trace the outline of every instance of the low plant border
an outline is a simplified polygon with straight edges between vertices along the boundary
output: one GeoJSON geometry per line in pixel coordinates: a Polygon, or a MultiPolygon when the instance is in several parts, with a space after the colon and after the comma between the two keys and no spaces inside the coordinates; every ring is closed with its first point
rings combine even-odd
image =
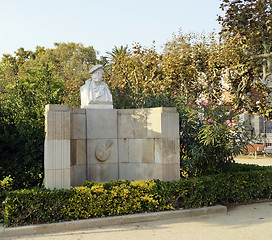
{"type": "Polygon", "coordinates": [[[4,225],[12,227],[33,224],[49,223],[73,220],[122,215],[135,213],[163,211],[168,210],[196,208],[220,204],[225,205],[231,203],[244,203],[256,201],[263,199],[271,199],[272,193],[272,172],[271,168],[249,168],[245,167],[244,171],[223,173],[215,175],[206,176],[195,178],[183,178],[178,181],[173,181],[165,182],[158,180],[144,180],[130,181],[122,180],[114,182],[101,183],[95,182],[86,182],[83,186],[73,187],[68,190],[51,190],[40,188],[28,189],[12,191],[7,193],[7,197],[4,203],[4,225]],[[248,169],[254,169],[252,172],[248,169]]]}

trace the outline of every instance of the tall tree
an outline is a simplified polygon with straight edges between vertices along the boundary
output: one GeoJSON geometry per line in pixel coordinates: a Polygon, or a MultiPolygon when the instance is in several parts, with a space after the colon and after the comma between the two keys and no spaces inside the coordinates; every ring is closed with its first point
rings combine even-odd
{"type": "Polygon", "coordinates": [[[164,77],[165,81],[169,83],[172,88],[187,96],[193,96],[197,98],[204,94],[208,97],[213,98],[218,98],[222,95],[221,76],[223,68],[223,63],[220,50],[219,45],[214,33],[210,34],[209,36],[194,34],[185,34],[180,31],[178,35],[174,35],[172,39],[166,43],[162,57],[162,64],[164,77]]]}
{"type": "MultiPolygon", "coordinates": [[[[271,99],[270,95],[272,84],[272,76],[271,78],[272,70],[272,4],[271,0],[222,0],[221,8],[225,14],[223,17],[221,15],[218,19],[222,26],[222,36],[229,39],[229,41],[235,42],[235,46],[238,51],[243,63],[241,64],[248,69],[238,69],[247,75],[248,81],[252,88],[261,93],[262,97],[261,99],[262,107],[258,110],[267,116],[271,115],[271,99]]],[[[258,109],[255,108],[254,111],[258,109]]]]}
{"type": "Polygon", "coordinates": [[[55,43],[55,48],[50,48],[46,49],[43,47],[37,46],[35,52],[29,51],[25,51],[22,47],[15,51],[15,56],[9,55],[4,55],[0,64],[0,75],[2,75],[2,80],[4,79],[7,81],[23,72],[25,67],[32,67],[36,68],[49,66],[53,69],[53,75],[59,77],[64,83],[68,87],[84,84],[84,81],[89,78],[89,70],[97,61],[96,56],[96,52],[92,46],[85,47],[79,43],[55,43]]]}
{"type": "Polygon", "coordinates": [[[83,85],[85,80],[89,78],[89,69],[97,62],[96,56],[96,52],[92,46],[84,47],[83,44],[70,42],[72,43],[56,43],[54,44],[56,48],[52,49],[41,49],[40,47],[36,47],[35,58],[31,59],[25,62],[25,65],[29,67],[44,66],[48,64],[54,68],[54,74],[58,76],[64,82],[67,87],[73,86],[78,84],[83,85]]]}

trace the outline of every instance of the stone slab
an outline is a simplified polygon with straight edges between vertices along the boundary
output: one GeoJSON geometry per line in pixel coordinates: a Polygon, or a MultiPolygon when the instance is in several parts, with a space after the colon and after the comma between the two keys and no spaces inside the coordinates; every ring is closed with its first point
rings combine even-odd
{"type": "Polygon", "coordinates": [[[119,179],[123,180],[127,180],[131,181],[136,180],[150,180],[152,179],[148,177],[149,167],[153,164],[141,163],[123,163],[119,165],[119,179]]]}
{"type": "Polygon", "coordinates": [[[132,139],[135,137],[134,120],[133,115],[127,114],[118,114],[118,127],[117,125],[118,131],[118,138],[128,138],[132,139]]]}
{"type": "Polygon", "coordinates": [[[44,159],[44,165],[45,169],[58,169],[69,168],[70,166],[70,141],[68,140],[45,140],[45,145],[44,143],[45,148],[44,159]]]}
{"type": "Polygon", "coordinates": [[[179,152],[179,139],[155,139],[155,163],[164,163],[162,164],[171,163],[179,163],[180,159],[179,152]]]}
{"type": "Polygon", "coordinates": [[[154,154],[155,148],[155,140],[153,139],[129,139],[129,162],[132,163],[132,162],[137,163],[154,163],[155,161],[155,152],[154,154]]]}
{"type": "Polygon", "coordinates": [[[136,109],[117,109],[117,114],[120,115],[133,115],[135,110],[136,109]]]}
{"type": "Polygon", "coordinates": [[[88,176],[87,176],[89,181],[93,181],[104,182],[114,181],[118,180],[118,164],[116,163],[104,163],[100,164],[94,164],[88,165],[88,176]]]}
{"type": "Polygon", "coordinates": [[[162,113],[161,117],[162,117],[161,121],[162,127],[161,125],[162,136],[160,137],[165,138],[179,138],[179,114],[177,113],[170,113],[166,112],[168,113],[162,113]]]}
{"type": "Polygon", "coordinates": [[[117,137],[117,110],[115,109],[86,109],[87,119],[87,139],[94,139],[105,138],[110,139],[108,138],[116,139],[117,137]]]}
{"type": "Polygon", "coordinates": [[[91,109],[113,109],[113,105],[111,104],[88,104],[88,107],[86,108],[91,109]]]}
{"type": "Polygon", "coordinates": [[[131,181],[136,180],[136,173],[135,164],[133,163],[121,163],[119,166],[119,179],[122,180],[126,180],[131,181]]]}
{"type": "Polygon", "coordinates": [[[158,110],[160,109],[148,109],[147,114],[147,138],[162,138],[162,134],[161,111],[158,110]]]}
{"type": "Polygon", "coordinates": [[[71,119],[70,112],[54,111],[49,111],[51,112],[46,112],[45,117],[46,117],[45,122],[46,139],[51,140],[69,140],[71,137],[71,123],[70,125],[71,119]]]}
{"type": "Polygon", "coordinates": [[[80,165],[85,164],[86,166],[87,161],[87,157],[86,140],[80,139],[78,140],[71,140],[70,157],[71,155],[71,166],[76,165],[80,165]]]}
{"type": "Polygon", "coordinates": [[[76,165],[71,167],[71,186],[78,186],[83,184],[87,179],[87,169],[86,164],[82,165],[76,165]]]}
{"type": "Polygon", "coordinates": [[[53,169],[45,170],[45,187],[51,189],[69,189],[71,185],[71,177],[70,167],[69,169],[65,169],[57,170],[53,169]]]}
{"type": "Polygon", "coordinates": [[[148,110],[146,109],[135,109],[134,111],[133,120],[134,118],[134,123],[135,139],[143,139],[147,138],[147,114],[148,110]]]}
{"type": "Polygon", "coordinates": [[[86,131],[86,127],[87,123],[86,114],[81,114],[73,113],[71,119],[72,117],[72,126],[71,130],[72,134],[71,139],[86,139],[87,135],[86,131]]]}
{"type": "Polygon", "coordinates": [[[45,106],[45,109],[46,113],[48,111],[69,111],[72,109],[67,105],[63,105],[53,104],[49,104],[45,106]]]}
{"type": "Polygon", "coordinates": [[[119,163],[128,163],[129,161],[129,139],[118,139],[118,159],[119,163]]]}

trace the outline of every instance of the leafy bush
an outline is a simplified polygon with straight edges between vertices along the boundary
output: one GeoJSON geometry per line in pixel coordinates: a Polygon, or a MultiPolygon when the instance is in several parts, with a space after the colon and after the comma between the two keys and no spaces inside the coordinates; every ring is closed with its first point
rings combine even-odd
{"type": "Polygon", "coordinates": [[[241,153],[252,138],[251,136],[247,134],[244,121],[243,123],[239,122],[240,108],[235,109],[225,103],[219,104],[214,101],[200,103],[196,102],[189,102],[184,106],[179,108],[180,115],[181,145],[181,171],[182,175],[196,176],[222,172],[226,170],[233,161],[234,157],[241,153]]]}
{"type": "Polygon", "coordinates": [[[7,195],[7,191],[10,191],[12,189],[13,179],[9,176],[6,177],[2,180],[0,180],[0,223],[3,222],[4,203],[4,201],[7,195]]]}
{"type": "Polygon", "coordinates": [[[44,139],[45,135],[44,128],[44,110],[46,104],[58,104],[62,103],[62,96],[59,94],[65,90],[63,83],[57,78],[52,76],[52,71],[48,66],[43,68],[25,69],[11,82],[4,83],[0,81],[0,91],[1,89],[0,99],[1,104],[0,115],[0,179],[10,175],[14,180],[13,185],[14,189],[38,186],[42,185],[43,177],[43,169],[44,139]]]}
{"type": "Polygon", "coordinates": [[[124,86],[116,86],[112,91],[115,108],[131,108],[168,107],[176,107],[180,117],[181,171],[181,176],[197,176],[218,173],[226,170],[233,161],[234,157],[241,153],[252,138],[249,134],[247,134],[245,123],[239,122],[239,114],[241,114],[241,107],[235,108],[224,103],[220,103],[213,101],[199,103],[193,98],[189,99],[179,93],[171,91],[171,89],[160,89],[160,91],[146,92],[139,86],[131,86],[128,84],[124,86]]]}
{"type": "MultiPolygon", "coordinates": [[[[238,172],[230,172],[196,178],[184,178],[177,181],[164,182],[159,180],[148,180],[150,181],[139,180],[130,182],[125,180],[107,183],[87,182],[83,186],[71,188],[70,190],[50,190],[38,188],[26,190],[20,190],[9,192],[5,201],[5,213],[4,211],[5,223],[8,226],[17,226],[31,224],[46,223],[89,218],[119,215],[143,212],[168,210],[186,208],[194,208],[219,204],[225,204],[233,202],[248,202],[272,197],[272,170],[268,168],[263,168],[252,171],[238,172]]],[[[254,168],[254,166],[249,166],[248,168],[254,168]]]]}
{"type": "Polygon", "coordinates": [[[52,191],[38,188],[30,190],[18,190],[9,193],[5,204],[5,223],[9,226],[14,226],[47,222],[55,222],[69,220],[84,219],[94,217],[100,217],[125,214],[149,211],[155,211],[167,209],[171,209],[171,205],[160,205],[159,201],[160,197],[157,193],[156,184],[154,181],[146,181],[140,180],[131,182],[125,181],[119,181],[111,183],[85,183],[85,186],[75,187],[68,190],[54,190],[52,191]]]}

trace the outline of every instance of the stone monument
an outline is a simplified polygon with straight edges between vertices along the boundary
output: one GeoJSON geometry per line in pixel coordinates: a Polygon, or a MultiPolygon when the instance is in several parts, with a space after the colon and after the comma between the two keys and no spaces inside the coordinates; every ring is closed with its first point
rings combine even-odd
{"type": "Polygon", "coordinates": [[[112,102],[112,97],[106,83],[102,82],[103,70],[103,65],[96,65],[90,70],[91,76],[80,89],[81,97],[81,108],[71,108],[65,105],[47,105],[45,113],[45,129],[46,133],[44,162],[45,170],[45,187],[52,189],[68,188],[82,184],[87,180],[104,182],[118,179],[137,180],[159,179],[165,181],[178,180],[180,176],[179,135],[179,115],[176,108],[167,108],[163,107],[143,109],[113,109],[112,102]]]}
{"type": "Polygon", "coordinates": [[[85,84],[80,88],[81,102],[81,108],[85,108],[104,109],[113,109],[112,98],[112,96],[110,92],[106,83],[102,81],[102,78],[104,73],[103,69],[103,65],[96,65],[88,72],[92,75],[90,79],[86,80],[85,84]]]}

